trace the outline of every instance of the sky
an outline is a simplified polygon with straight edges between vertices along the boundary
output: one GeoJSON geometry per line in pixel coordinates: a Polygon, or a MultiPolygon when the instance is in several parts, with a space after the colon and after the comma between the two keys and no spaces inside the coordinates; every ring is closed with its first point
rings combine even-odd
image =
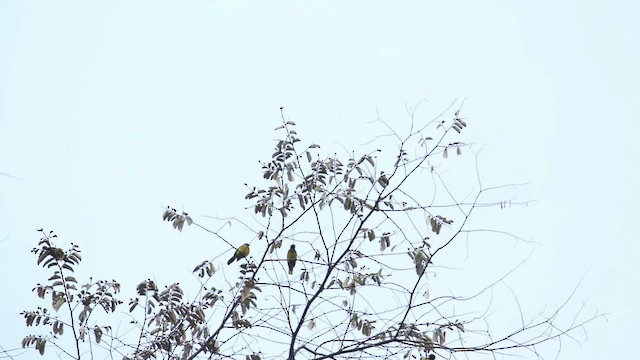
{"type": "MultiPolygon", "coordinates": [[[[562,359],[624,358],[640,331],[640,318],[635,310],[640,272],[634,264],[640,253],[635,231],[639,153],[635,143],[640,133],[638,115],[640,4],[634,1],[555,1],[519,2],[493,0],[482,2],[460,1],[336,2],[285,1],[103,2],[0,2],[0,186],[0,250],[6,259],[0,264],[4,288],[0,295],[0,347],[13,349],[27,332],[18,312],[39,304],[31,290],[45,275],[29,252],[39,239],[38,228],[53,230],[64,240],[79,244],[95,278],[114,278],[134,284],[149,276],[168,282],[178,276],[187,277],[206,249],[214,251],[208,234],[189,229],[179,234],[159,218],[166,204],[191,213],[204,224],[203,215],[222,217],[247,216],[244,184],[260,181],[259,161],[270,157],[282,106],[304,140],[321,144],[328,153],[349,150],[369,152],[368,142],[386,131],[374,120],[381,119],[401,130],[410,124],[406,108],[420,104],[416,116],[424,122],[456,101],[464,100],[463,113],[469,125],[464,134],[478,158],[478,169],[485,185],[524,183],[504,195],[519,201],[534,200],[527,206],[489,212],[480,217],[493,227],[520,236],[533,244],[499,240],[504,253],[491,253],[498,258],[528,259],[508,281],[521,303],[533,312],[560,305],[576,285],[572,312],[585,303],[587,313],[607,314],[563,345],[562,359]],[[610,346],[604,338],[623,345],[610,346]]],[[[488,273],[500,273],[514,264],[482,268],[488,273]]],[[[462,273],[472,278],[474,262],[467,262],[462,273]]],[[[477,244],[468,244],[466,250],[484,254],[477,244]]]]}

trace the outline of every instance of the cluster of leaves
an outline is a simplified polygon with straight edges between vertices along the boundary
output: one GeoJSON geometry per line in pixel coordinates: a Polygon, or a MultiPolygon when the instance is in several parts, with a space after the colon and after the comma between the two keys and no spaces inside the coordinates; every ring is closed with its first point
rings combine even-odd
{"type": "MultiPolygon", "coordinates": [[[[31,251],[38,256],[37,263],[43,267],[54,269],[48,284],[37,284],[34,290],[40,299],[50,298],[52,312],[45,307],[22,312],[27,326],[46,326],[51,329],[48,335],[27,335],[22,342],[22,347],[33,347],[43,355],[47,344],[51,344],[72,358],[80,358],[82,344],[93,341],[97,344],[101,344],[103,336],[112,332],[112,327],[100,325],[91,320],[94,309],[101,308],[105,314],[113,314],[123,302],[115,297],[122,289],[118,281],[92,281],[79,287],[75,277],[66,273],[74,272],[82,260],[79,247],[74,244],[66,251],[52,243],[57,237],[53,232],[45,233],[39,229],[43,236],[37,246],[31,251]],[[69,328],[77,347],[74,355],[59,345],[59,339],[69,328]],[[63,308],[67,308],[67,314],[62,314],[63,308]],[[92,339],[87,338],[91,333],[92,339]]],[[[217,343],[208,341],[211,335],[206,312],[224,298],[222,291],[214,288],[204,288],[203,294],[197,302],[188,302],[179,284],[175,283],[160,290],[154,281],[147,279],[137,286],[137,297],[130,299],[128,311],[132,314],[141,313],[142,322],[132,321],[140,330],[137,345],[128,347],[133,349],[130,356],[122,352],[123,359],[157,359],[162,352],[168,359],[188,359],[194,345],[199,345],[204,352],[218,353],[217,343]]],[[[193,270],[201,277],[211,276],[216,272],[211,262],[204,262],[193,270]]],[[[121,352],[111,347],[110,352],[121,352]]]]}
{"type": "Polygon", "coordinates": [[[432,231],[436,234],[440,234],[443,224],[450,225],[453,223],[453,220],[450,220],[443,216],[439,215],[433,216],[429,215],[427,218],[432,231]]]}
{"type": "Polygon", "coordinates": [[[163,213],[162,217],[164,221],[168,221],[172,223],[173,228],[182,231],[184,224],[187,223],[187,225],[192,225],[193,221],[191,217],[186,212],[178,213],[176,209],[167,206],[166,210],[163,213]]]}
{"type": "MultiPolygon", "coordinates": [[[[185,302],[183,290],[177,282],[160,290],[154,281],[147,279],[137,285],[137,297],[129,300],[129,311],[133,313],[136,309],[140,309],[144,312],[145,322],[138,325],[142,332],[141,339],[145,339],[140,347],[136,350],[131,359],[156,359],[161,352],[171,359],[187,359],[198,339],[210,337],[206,323],[207,318],[205,312],[223,298],[220,290],[209,289],[198,304],[185,302]]],[[[217,352],[216,347],[208,347],[207,350],[213,353],[217,352]]],[[[201,267],[196,271],[201,271],[201,267]]]]}
{"type": "MultiPolygon", "coordinates": [[[[23,347],[33,346],[43,355],[48,341],[55,345],[58,337],[64,334],[66,326],[71,329],[76,342],[84,341],[90,333],[93,333],[95,342],[100,343],[103,333],[111,331],[111,326],[90,325],[89,320],[94,309],[100,307],[106,313],[114,312],[121,302],[114,297],[120,290],[120,284],[114,280],[90,282],[77,288],[78,280],[71,274],[82,259],[79,247],[73,243],[66,251],[52,243],[58,236],[52,232],[46,233],[40,228],[42,236],[37,247],[31,251],[37,255],[37,263],[47,269],[53,269],[53,274],[48,280],[48,284],[37,284],[33,290],[41,300],[50,297],[53,313],[42,307],[32,311],[22,311],[27,326],[50,326],[50,332],[46,335],[27,335],[22,342],[23,347]],[[59,313],[65,304],[70,316],[61,317],[59,313]]],[[[76,349],[79,358],[80,349],[76,349]]]]}

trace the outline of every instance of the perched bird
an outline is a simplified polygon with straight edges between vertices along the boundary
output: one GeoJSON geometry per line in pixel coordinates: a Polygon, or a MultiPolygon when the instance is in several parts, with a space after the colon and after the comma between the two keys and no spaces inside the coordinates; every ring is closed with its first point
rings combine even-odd
{"type": "Polygon", "coordinates": [[[235,252],[233,256],[228,260],[227,264],[229,265],[236,260],[239,260],[249,255],[250,251],[249,244],[245,243],[246,244],[241,245],[235,252]]]}
{"type": "Polygon", "coordinates": [[[54,247],[49,247],[48,250],[49,254],[55,258],[57,260],[61,260],[65,257],[65,253],[62,249],[54,247]]]}
{"type": "Polygon", "coordinates": [[[295,245],[291,245],[291,246],[287,253],[287,261],[289,269],[289,274],[291,275],[293,274],[293,270],[295,266],[297,258],[297,253],[295,249],[295,245]]]}

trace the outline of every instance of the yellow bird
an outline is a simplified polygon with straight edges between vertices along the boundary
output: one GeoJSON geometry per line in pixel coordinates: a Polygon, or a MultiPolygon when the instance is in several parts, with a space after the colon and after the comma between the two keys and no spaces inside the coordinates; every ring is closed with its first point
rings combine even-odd
{"type": "Polygon", "coordinates": [[[293,274],[293,270],[295,266],[297,258],[297,253],[295,249],[295,245],[291,245],[291,246],[287,253],[287,261],[289,270],[289,274],[291,275],[293,274]]]}
{"type": "Polygon", "coordinates": [[[65,253],[62,249],[54,247],[49,247],[48,250],[49,254],[53,256],[56,260],[61,260],[65,257],[65,253]]]}
{"type": "Polygon", "coordinates": [[[236,260],[239,260],[248,256],[250,252],[249,244],[245,243],[246,244],[241,245],[235,252],[233,256],[228,260],[227,264],[229,265],[236,260]]]}

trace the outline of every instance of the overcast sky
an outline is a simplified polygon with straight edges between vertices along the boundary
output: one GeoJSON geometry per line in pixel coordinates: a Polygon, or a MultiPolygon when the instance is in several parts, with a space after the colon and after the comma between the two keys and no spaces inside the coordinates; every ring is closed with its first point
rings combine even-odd
{"type": "Polygon", "coordinates": [[[372,150],[365,144],[385,130],[371,122],[378,118],[405,130],[409,120],[405,108],[424,100],[417,115],[424,122],[456,100],[466,99],[463,112],[470,125],[464,135],[478,157],[479,170],[486,184],[529,183],[513,190],[509,197],[537,202],[489,214],[492,227],[510,232],[536,244],[505,242],[504,257],[514,251],[516,261],[532,255],[508,282],[532,313],[561,304],[583,277],[570,313],[586,302],[586,312],[610,314],[575,335],[578,342],[564,342],[561,359],[626,359],[640,331],[637,309],[640,246],[636,240],[638,164],[640,56],[640,4],[636,1],[554,1],[519,2],[487,1],[220,2],[216,1],[181,2],[148,1],[128,2],[0,2],[0,203],[0,243],[3,290],[0,294],[0,347],[14,349],[27,331],[18,312],[40,305],[31,290],[47,273],[36,268],[32,250],[40,236],[34,229],[43,227],[82,247],[86,270],[96,277],[135,283],[152,275],[164,284],[187,277],[193,266],[203,260],[201,251],[214,251],[209,236],[193,228],[180,234],[159,219],[166,204],[192,212],[197,221],[206,222],[201,216],[247,216],[244,184],[260,181],[258,161],[270,157],[281,105],[305,141],[320,143],[328,153],[346,148],[361,152],[372,150]]]}

